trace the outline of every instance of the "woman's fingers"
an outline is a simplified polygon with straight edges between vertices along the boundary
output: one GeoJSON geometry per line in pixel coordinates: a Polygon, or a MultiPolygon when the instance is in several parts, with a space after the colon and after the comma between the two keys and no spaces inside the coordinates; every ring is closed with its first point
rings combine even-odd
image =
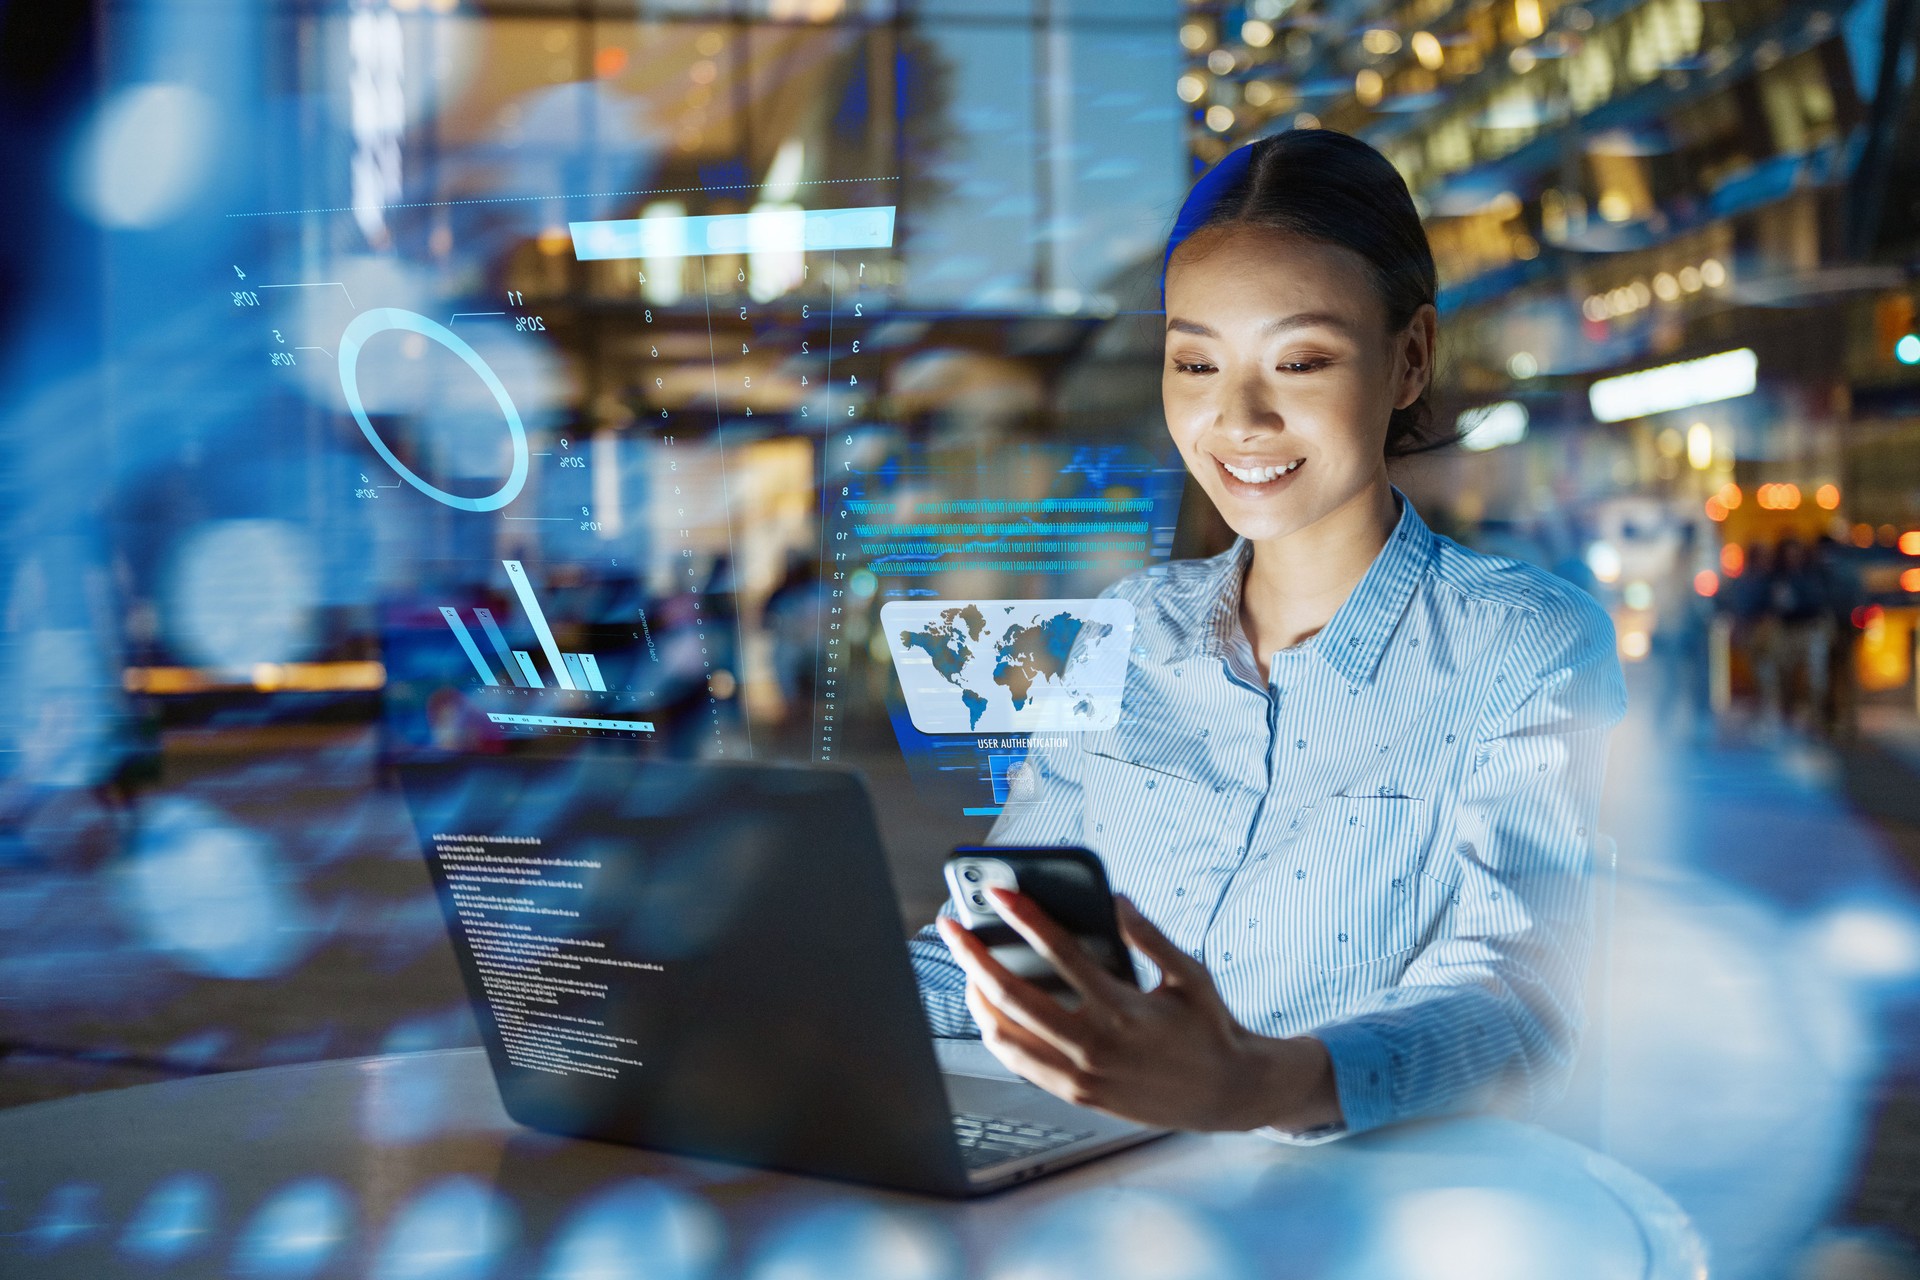
{"type": "Polygon", "coordinates": [[[1128,943],[1149,957],[1162,971],[1164,978],[1178,985],[1203,985],[1211,989],[1212,983],[1210,975],[1201,963],[1174,944],[1123,895],[1116,895],[1116,912],[1123,936],[1128,943]]]}
{"type": "Polygon", "coordinates": [[[979,987],[969,982],[966,992],[967,1007],[981,1031],[983,1041],[996,1058],[1011,1070],[1036,1083],[1043,1083],[1036,1075],[1064,1081],[1074,1073],[1074,1066],[1060,1051],[1026,1029],[997,1008],[979,987]]]}
{"type": "Polygon", "coordinates": [[[1048,916],[1027,895],[996,889],[989,889],[1003,918],[1087,1001],[1112,1006],[1129,989],[1099,966],[1080,941],[1048,916]]]}
{"type": "Polygon", "coordinates": [[[942,918],[937,926],[972,984],[978,986],[1001,1011],[1067,1056],[1084,1060],[1087,1051],[1080,1041],[1074,1015],[1051,996],[1011,972],[993,958],[986,947],[959,924],[942,918]]]}

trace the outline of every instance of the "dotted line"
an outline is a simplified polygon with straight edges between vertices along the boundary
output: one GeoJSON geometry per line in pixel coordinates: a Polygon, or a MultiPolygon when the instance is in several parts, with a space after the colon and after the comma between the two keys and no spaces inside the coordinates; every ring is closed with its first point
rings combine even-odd
{"type": "MultiPolygon", "coordinates": [[[[749,183],[631,190],[567,195],[528,195],[509,197],[483,197],[436,201],[398,202],[377,206],[380,210],[553,200],[604,198],[627,196],[755,189],[761,189],[768,185],[749,183]]],[[[355,212],[356,205],[299,209],[228,213],[226,218],[253,218],[326,213],[355,212]]],[[[825,185],[902,180],[898,175],[847,179],[801,180],[788,186],[825,185]]]]}

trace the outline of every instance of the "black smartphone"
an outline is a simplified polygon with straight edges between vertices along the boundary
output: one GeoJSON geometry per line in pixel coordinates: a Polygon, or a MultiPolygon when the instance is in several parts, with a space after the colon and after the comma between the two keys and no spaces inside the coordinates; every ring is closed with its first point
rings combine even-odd
{"type": "Polygon", "coordinates": [[[1101,862],[1084,847],[957,847],[945,864],[945,876],[958,920],[988,948],[990,954],[1011,972],[1035,984],[1072,1009],[1079,1003],[1078,993],[1000,915],[986,889],[995,888],[1019,891],[1080,942],[1099,965],[1122,981],[1137,987],[1138,979],[1118,929],[1114,900],[1101,862]]]}

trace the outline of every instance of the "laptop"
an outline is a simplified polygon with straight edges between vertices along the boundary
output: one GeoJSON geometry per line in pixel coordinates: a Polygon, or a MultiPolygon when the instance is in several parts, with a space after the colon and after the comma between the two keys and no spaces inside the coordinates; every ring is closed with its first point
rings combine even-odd
{"type": "Polygon", "coordinates": [[[924,1017],[870,800],[856,775],[827,769],[584,756],[571,759],[498,758],[401,764],[398,770],[506,1111],[518,1123],[543,1131],[950,1197],[992,1192],[1156,1137],[1163,1133],[1068,1104],[1004,1071],[977,1042],[935,1042],[924,1017]]]}

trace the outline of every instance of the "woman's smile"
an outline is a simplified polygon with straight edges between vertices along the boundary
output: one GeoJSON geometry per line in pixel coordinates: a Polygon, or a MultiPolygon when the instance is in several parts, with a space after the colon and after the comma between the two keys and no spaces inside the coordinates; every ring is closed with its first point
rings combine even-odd
{"type": "Polygon", "coordinates": [[[1290,461],[1266,462],[1244,460],[1230,461],[1214,453],[1213,458],[1225,478],[1223,484],[1229,493],[1239,496],[1255,497],[1276,493],[1288,487],[1288,483],[1305,464],[1305,458],[1295,458],[1290,461]]]}

